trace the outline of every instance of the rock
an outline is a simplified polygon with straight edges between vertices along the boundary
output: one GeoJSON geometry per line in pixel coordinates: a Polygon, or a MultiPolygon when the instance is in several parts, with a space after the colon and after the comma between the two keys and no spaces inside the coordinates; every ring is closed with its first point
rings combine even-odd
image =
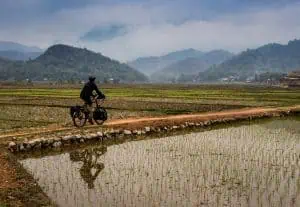
{"type": "Polygon", "coordinates": [[[41,149],[42,147],[42,143],[41,142],[37,143],[34,147],[36,149],[41,149]]]}
{"type": "Polygon", "coordinates": [[[13,152],[17,150],[17,144],[14,142],[10,142],[8,145],[9,150],[13,152]]]}
{"type": "Polygon", "coordinates": [[[179,127],[175,125],[175,126],[172,127],[172,129],[178,129],[179,127]]]}
{"type": "Polygon", "coordinates": [[[27,143],[31,148],[35,146],[35,144],[36,144],[34,140],[32,140],[27,143]]]}
{"type": "Polygon", "coordinates": [[[142,131],[141,130],[137,130],[137,135],[141,135],[142,133],[142,131]]]}
{"type": "Polygon", "coordinates": [[[44,142],[45,144],[47,140],[43,137],[41,139],[40,137],[40,141],[43,145],[44,142]]]}
{"type": "Polygon", "coordinates": [[[97,134],[99,137],[103,137],[103,133],[101,132],[97,132],[97,134]]]}
{"type": "Polygon", "coordinates": [[[27,143],[24,143],[24,145],[26,149],[26,150],[30,150],[31,149],[31,145],[27,143]]]}
{"type": "Polygon", "coordinates": [[[112,138],[112,134],[108,133],[107,134],[106,132],[105,137],[108,139],[112,138]]]}
{"type": "Polygon", "coordinates": [[[31,146],[31,147],[35,147],[34,146],[39,144],[41,141],[40,139],[36,139],[32,140],[28,142],[31,146]]]}
{"type": "Polygon", "coordinates": [[[49,138],[47,141],[48,144],[51,145],[54,143],[54,139],[53,138],[49,138]]]}
{"type": "Polygon", "coordinates": [[[16,143],[14,142],[9,142],[9,148],[15,147],[16,145],[16,143]]]}
{"type": "Polygon", "coordinates": [[[61,142],[63,140],[60,138],[56,137],[55,139],[54,137],[54,142],[61,142]]]}
{"type": "Polygon", "coordinates": [[[96,134],[94,133],[89,135],[93,138],[92,139],[100,138],[99,137],[97,133],[96,134]]]}
{"type": "Polygon", "coordinates": [[[206,121],[202,124],[205,126],[206,126],[210,125],[210,121],[206,121]]]}
{"type": "Polygon", "coordinates": [[[82,136],[78,134],[79,135],[75,135],[75,139],[78,140],[79,140],[83,137],[82,136]]]}
{"type": "Polygon", "coordinates": [[[80,143],[84,143],[86,141],[83,139],[84,138],[80,139],[80,143]]]}
{"type": "Polygon", "coordinates": [[[25,151],[25,148],[22,142],[19,147],[20,151],[25,151]]]}
{"type": "Polygon", "coordinates": [[[195,123],[191,122],[187,124],[190,126],[195,126],[195,123]]]}
{"type": "Polygon", "coordinates": [[[147,133],[151,131],[151,128],[149,127],[145,127],[145,132],[147,133]]]}
{"type": "Polygon", "coordinates": [[[119,130],[114,130],[115,135],[116,134],[120,134],[122,132],[119,130]]]}
{"type": "Polygon", "coordinates": [[[58,142],[54,142],[53,145],[54,148],[58,148],[61,147],[62,144],[61,141],[56,141],[58,142]]]}
{"type": "Polygon", "coordinates": [[[62,138],[62,142],[63,141],[67,142],[72,140],[73,138],[73,136],[67,135],[69,136],[65,136],[62,138]]]}
{"type": "Polygon", "coordinates": [[[131,135],[133,133],[129,130],[125,130],[122,132],[126,135],[131,135]]]}
{"type": "Polygon", "coordinates": [[[83,138],[89,140],[93,139],[94,138],[90,135],[86,135],[84,136],[83,137],[83,138]]]}

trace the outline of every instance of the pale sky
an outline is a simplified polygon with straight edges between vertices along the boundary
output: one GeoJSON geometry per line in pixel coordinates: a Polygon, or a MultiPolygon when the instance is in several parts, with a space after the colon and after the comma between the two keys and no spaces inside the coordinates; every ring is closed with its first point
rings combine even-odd
{"type": "Polygon", "coordinates": [[[80,47],[84,47],[121,61],[131,60],[138,57],[159,55],[178,50],[189,48],[193,48],[205,51],[217,49],[224,49],[233,52],[239,52],[248,48],[254,48],[264,44],[276,42],[284,44],[293,39],[300,39],[300,0],[186,0],[75,0],[0,0],[0,40],[7,41],[12,41],[31,46],[37,46],[45,49],[55,43],[62,43],[80,47]]]}

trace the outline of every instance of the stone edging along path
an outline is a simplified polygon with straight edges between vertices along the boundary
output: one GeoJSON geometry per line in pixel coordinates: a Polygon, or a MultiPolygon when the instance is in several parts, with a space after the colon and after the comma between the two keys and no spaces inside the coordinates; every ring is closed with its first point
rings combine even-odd
{"type": "Polygon", "coordinates": [[[46,149],[52,149],[61,148],[65,146],[69,146],[72,144],[84,143],[94,141],[99,141],[101,142],[108,139],[123,139],[132,136],[141,136],[147,134],[153,134],[163,132],[168,132],[191,128],[201,128],[220,123],[226,123],[259,118],[285,116],[300,112],[300,106],[295,106],[293,107],[269,108],[257,108],[238,110],[233,110],[218,112],[199,114],[180,115],[163,117],[143,118],[138,119],[118,120],[109,122],[106,124],[107,128],[103,128],[102,130],[95,133],[84,135],[67,135],[69,136],[51,138],[47,139],[43,138],[20,142],[8,142],[8,149],[12,152],[16,153],[23,152],[27,152],[46,149]],[[112,129],[112,127],[116,127],[118,129],[112,129]]]}

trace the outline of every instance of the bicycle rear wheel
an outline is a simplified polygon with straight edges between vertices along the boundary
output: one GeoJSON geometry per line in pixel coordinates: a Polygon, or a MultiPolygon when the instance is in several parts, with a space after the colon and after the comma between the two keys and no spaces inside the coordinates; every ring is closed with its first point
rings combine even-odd
{"type": "Polygon", "coordinates": [[[74,126],[79,127],[83,127],[85,125],[88,118],[88,114],[83,111],[84,110],[81,110],[74,112],[72,116],[72,118],[74,126]]]}

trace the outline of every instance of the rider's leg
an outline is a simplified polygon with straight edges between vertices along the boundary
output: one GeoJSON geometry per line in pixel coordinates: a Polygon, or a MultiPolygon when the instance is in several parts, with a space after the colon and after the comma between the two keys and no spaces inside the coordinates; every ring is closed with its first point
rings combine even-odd
{"type": "Polygon", "coordinates": [[[90,100],[88,100],[86,101],[84,107],[85,105],[85,110],[88,114],[88,120],[92,125],[93,123],[92,119],[93,117],[93,112],[92,101],[90,100]]]}
{"type": "Polygon", "coordinates": [[[92,122],[93,114],[93,109],[92,104],[89,104],[88,106],[87,104],[87,108],[89,113],[89,122],[92,122]]]}

